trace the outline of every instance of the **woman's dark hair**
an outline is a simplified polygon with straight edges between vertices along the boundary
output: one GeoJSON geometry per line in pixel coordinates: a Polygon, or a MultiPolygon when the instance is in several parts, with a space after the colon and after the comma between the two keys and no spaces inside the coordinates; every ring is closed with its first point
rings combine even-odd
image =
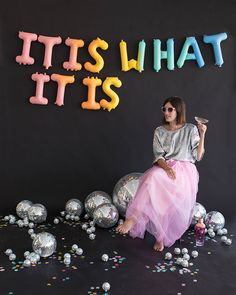
{"type": "MultiPolygon", "coordinates": [[[[176,120],[176,124],[185,124],[186,122],[186,112],[185,103],[183,99],[179,97],[175,96],[167,98],[165,101],[164,101],[162,106],[165,106],[168,102],[176,109],[177,115],[176,120]]],[[[163,118],[163,124],[167,124],[168,122],[167,123],[164,116],[163,118]]]]}

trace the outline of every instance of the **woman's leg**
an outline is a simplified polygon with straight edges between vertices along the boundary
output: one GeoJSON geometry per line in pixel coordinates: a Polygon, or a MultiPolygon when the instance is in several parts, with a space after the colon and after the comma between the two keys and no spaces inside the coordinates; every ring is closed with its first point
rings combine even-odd
{"type": "Polygon", "coordinates": [[[116,229],[116,231],[122,234],[125,234],[129,232],[135,224],[136,222],[134,218],[128,218],[130,219],[126,219],[124,223],[119,225],[116,229]]]}
{"type": "Polygon", "coordinates": [[[164,245],[163,241],[157,241],[157,239],[153,247],[153,249],[156,251],[163,251],[164,249],[164,245]]]}
{"type": "MultiPolygon", "coordinates": [[[[154,166],[145,172],[145,174],[141,177],[139,185],[134,199],[130,203],[127,209],[126,214],[126,218],[125,222],[117,227],[116,231],[123,234],[130,232],[131,237],[138,237],[143,238],[146,230],[147,223],[150,222],[150,212],[153,211],[150,196],[150,190],[153,185],[156,186],[156,182],[154,178],[153,174],[157,174],[157,179],[160,179],[159,174],[165,174],[160,167],[154,166]]],[[[153,248],[158,251],[163,251],[163,243],[162,239],[158,238],[153,248]]],[[[155,211],[151,216],[156,215],[155,211]]],[[[156,190],[154,194],[156,197],[156,190]]],[[[157,184],[157,189],[159,186],[157,184]]]]}

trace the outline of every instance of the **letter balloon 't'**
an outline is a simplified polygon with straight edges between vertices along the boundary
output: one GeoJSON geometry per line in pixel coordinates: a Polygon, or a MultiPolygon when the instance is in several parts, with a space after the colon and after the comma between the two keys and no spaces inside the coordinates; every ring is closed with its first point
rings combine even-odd
{"type": "Polygon", "coordinates": [[[42,36],[41,34],[38,38],[38,40],[39,42],[44,44],[45,46],[45,53],[44,57],[43,66],[47,69],[53,65],[51,63],[52,59],[52,53],[54,45],[61,44],[62,40],[60,36],[56,37],[42,36]]]}
{"type": "Polygon", "coordinates": [[[203,40],[206,44],[210,44],[212,45],[215,57],[215,65],[221,67],[223,63],[223,60],[221,48],[221,41],[226,40],[227,38],[227,34],[225,33],[218,33],[220,34],[210,35],[204,35],[203,40]]]}

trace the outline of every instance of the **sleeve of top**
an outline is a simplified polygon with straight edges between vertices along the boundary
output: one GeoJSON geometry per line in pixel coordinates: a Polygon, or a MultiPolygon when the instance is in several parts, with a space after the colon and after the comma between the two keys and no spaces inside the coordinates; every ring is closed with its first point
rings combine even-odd
{"type": "Polygon", "coordinates": [[[197,159],[197,150],[199,143],[200,139],[198,129],[194,124],[194,127],[191,133],[191,151],[193,156],[196,161],[197,159]]]}
{"type": "Polygon", "coordinates": [[[157,162],[160,158],[165,159],[164,157],[165,153],[165,151],[164,151],[160,142],[159,135],[158,137],[158,133],[155,129],[153,141],[153,163],[157,162]]]}

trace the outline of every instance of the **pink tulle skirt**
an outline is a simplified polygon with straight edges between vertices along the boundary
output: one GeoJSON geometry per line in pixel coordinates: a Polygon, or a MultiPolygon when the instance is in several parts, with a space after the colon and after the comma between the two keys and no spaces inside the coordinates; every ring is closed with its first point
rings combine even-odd
{"type": "Polygon", "coordinates": [[[172,245],[181,237],[191,224],[194,205],[195,205],[198,188],[199,175],[195,165],[193,163],[185,161],[167,160],[168,165],[172,167],[176,173],[176,179],[174,180],[168,177],[167,173],[163,169],[156,165],[145,172],[140,179],[139,185],[135,197],[130,203],[126,212],[126,219],[132,218],[135,219],[136,223],[130,231],[129,233],[133,238],[138,237],[143,238],[146,230],[154,236],[156,240],[164,242],[164,246],[170,247],[172,245]]]}

